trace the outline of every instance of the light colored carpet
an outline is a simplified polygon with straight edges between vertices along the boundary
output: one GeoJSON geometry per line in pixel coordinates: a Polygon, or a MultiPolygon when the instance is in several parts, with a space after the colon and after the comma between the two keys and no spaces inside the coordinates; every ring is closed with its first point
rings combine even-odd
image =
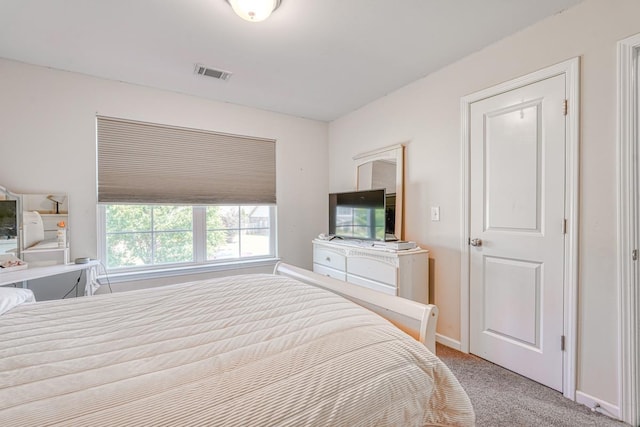
{"type": "Polygon", "coordinates": [[[597,426],[628,427],[628,425],[593,411],[589,408],[571,401],[558,392],[475,356],[462,353],[438,344],[436,354],[452,371],[468,394],[474,407],[478,427],[521,426],[549,427],[554,426],[597,426]]]}

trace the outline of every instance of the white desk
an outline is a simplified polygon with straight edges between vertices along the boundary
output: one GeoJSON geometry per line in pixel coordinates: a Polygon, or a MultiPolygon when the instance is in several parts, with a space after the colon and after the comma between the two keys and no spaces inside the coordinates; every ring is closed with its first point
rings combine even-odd
{"type": "Polygon", "coordinates": [[[26,288],[28,281],[76,271],[85,270],[87,278],[89,275],[89,271],[98,267],[101,263],[97,260],[92,260],[84,264],[61,264],[46,266],[29,268],[22,270],[7,272],[0,272],[0,286],[16,283],[21,283],[23,288],[26,288]]]}

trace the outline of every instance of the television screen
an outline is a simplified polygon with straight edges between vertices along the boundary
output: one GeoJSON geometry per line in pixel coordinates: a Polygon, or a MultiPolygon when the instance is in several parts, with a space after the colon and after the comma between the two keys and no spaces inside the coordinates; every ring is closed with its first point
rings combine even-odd
{"type": "Polygon", "coordinates": [[[387,193],[385,199],[385,226],[386,240],[397,240],[395,235],[396,203],[396,193],[387,193]]]}
{"type": "Polygon", "coordinates": [[[0,200],[0,239],[12,239],[17,237],[17,202],[14,200],[0,200]]]}
{"type": "Polygon", "coordinates": [[[329,195],[329,234],[339,237],[368,240],[386,240],[387,234],[386,214],[385,210],[386,200],[385,189],[339,193],[333,193],[329,195]]]}

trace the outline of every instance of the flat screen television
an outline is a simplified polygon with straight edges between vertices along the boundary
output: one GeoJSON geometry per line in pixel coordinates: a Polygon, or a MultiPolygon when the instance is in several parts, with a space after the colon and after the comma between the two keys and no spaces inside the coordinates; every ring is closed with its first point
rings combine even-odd
{"type": "Polygon", "coordinates": [[[12,239],[17,237],[17,202],[14,200],[0,200],[0,239],[12,239]]]}
{"type": "Polygon", "coordinates": [[[329,234],[340,238],[385,241],[398,239],[394,236],[395,224],[395,194],[387,195],[384,189],[334,193],[329,194],[329,234]]]}

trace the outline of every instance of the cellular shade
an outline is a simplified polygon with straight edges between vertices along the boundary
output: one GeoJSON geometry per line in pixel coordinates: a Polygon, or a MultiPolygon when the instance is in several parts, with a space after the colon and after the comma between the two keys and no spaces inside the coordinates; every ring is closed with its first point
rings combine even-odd
{"type": "Polygon", "coordinates": [[[99,116],[97,120],[98,192],[98,202],[102,203],[211,204],[272,204],[276,202],[275,179],[275,140],[264,139],[119,119],[99,116]]]}

